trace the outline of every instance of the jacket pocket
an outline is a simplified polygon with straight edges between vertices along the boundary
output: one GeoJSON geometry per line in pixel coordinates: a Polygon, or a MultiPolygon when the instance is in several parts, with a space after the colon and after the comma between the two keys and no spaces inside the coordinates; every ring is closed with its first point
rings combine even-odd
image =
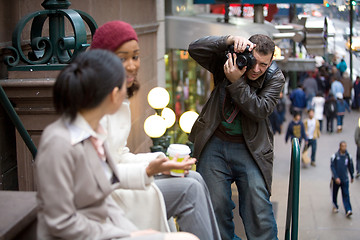
{"type": "Polygon", "coordinates": [[[266,161],[271,162],[273,161],[273,149],[269,148],[268,148],[263,151],[262,152],[263,156],[266,161]]]}
{"type": "Polygon", "coordinates": [[[199,133],[205,128],[205,123],[202,117],[199,117],[195,122],[192,128],[191,132],[189,136],[189,140],[192,142],[194,142],[199,133]]]}

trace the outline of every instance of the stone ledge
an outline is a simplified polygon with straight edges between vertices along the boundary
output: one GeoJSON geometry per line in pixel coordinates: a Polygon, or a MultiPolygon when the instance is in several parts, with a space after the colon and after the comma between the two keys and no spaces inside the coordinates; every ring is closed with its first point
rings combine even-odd
{"type": "MultiPolygon", "coordinates": [[[[24,234],[23,231],[28,230],[29,226],[36,222],[37,213],[37,209],[36,192],[30,192],[8,191],[0,191],[0,211],[2,216],[0,219],[0,240],[11,239],[15,239],[19,235],[24,234]]],[[[26,234],[28,239],[36,239],[36,236],[30,236],[26,234]]]]}

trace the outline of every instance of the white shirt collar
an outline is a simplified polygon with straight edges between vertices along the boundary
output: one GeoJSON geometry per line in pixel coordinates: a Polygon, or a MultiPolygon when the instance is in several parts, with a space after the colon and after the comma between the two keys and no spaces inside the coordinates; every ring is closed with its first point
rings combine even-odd
{"type": "Polygon", "coordinates": [[[89,124],[80,113],[78,113],[74,121],[70,123],[70,119],[68,118],[65,119],[66,125],[68,127],[70,134],[70,140],[72,145],[74,145],[92,136],[98,139],[105,141],[107,135],[106,131],[101,125],[99,126],[103,129],[104,133],[100,133],[96,132],[91,128],[89,124]]]}

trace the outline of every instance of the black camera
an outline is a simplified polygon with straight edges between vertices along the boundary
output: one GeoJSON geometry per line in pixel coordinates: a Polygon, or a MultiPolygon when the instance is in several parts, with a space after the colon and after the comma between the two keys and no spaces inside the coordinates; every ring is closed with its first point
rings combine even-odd
{"type": "Polygon", "coordinates": [[[244,67],[245,67],[246,65],[248,70],[252,68],[253,65],[255,65],[256,61],[255,57],[253,55],[249,50],[249,46],[247,46],[243,53],[238,53],[234,51],[234,46],[232,45],[229,46],[229,50],[228,52],[232,54],[235,53],[237,57],[236,62],[237,65],[240,70],[244,67]]]}

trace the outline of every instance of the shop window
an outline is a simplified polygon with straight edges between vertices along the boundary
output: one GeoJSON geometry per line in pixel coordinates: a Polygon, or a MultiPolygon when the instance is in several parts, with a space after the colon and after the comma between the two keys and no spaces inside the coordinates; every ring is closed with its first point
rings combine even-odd
{"type": "Polygon", "coordinates": [[[168,134],[172,137],[172,142],[179,143],[186,143],[188,135],[181,131],[178,121],[182,113],[191,110],[200,113],[211,91],[212,87],[211,74],[192,59],[186,50],[177,50],[173,49],[167,51],[165,56],[166,74],[166,88],[170,94],[170,102],[168,106],[174,110],[177,120],[174,126],[168,130],[168,134]]]}

